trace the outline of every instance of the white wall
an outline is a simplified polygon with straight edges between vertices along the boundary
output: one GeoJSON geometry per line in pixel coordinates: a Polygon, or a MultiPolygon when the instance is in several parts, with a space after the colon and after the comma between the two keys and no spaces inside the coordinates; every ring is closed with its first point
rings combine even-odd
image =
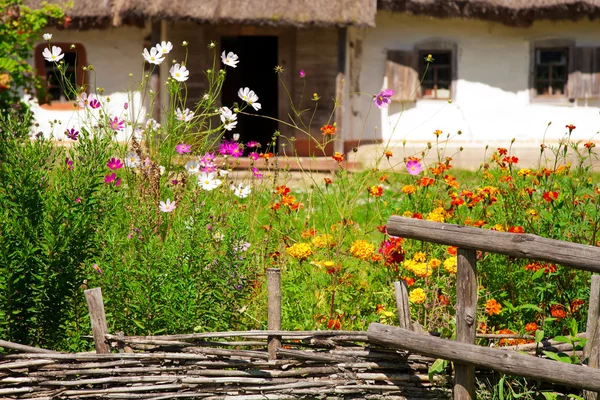
{"type": "Polygon", "coordinates": [[[382,139],[386,141],[399,142],[406,139],[411,143],[419,143],[415,148],[421,148],[424,142],[436,140],[433,131],[439,129],[451,133],[461,130],[463,134],[452,142],[458,145],[483,148],[488,142],[508,147],[512,138],[516,138],[518,147],[539,150],[539,145],[549,122],[553,122],[546,134],[546,140],[555,141],[566,132],[565,125],[573,123],[577,128],[572,135],[576,138],[587,141],[595,135],[600,125],[600,108],[576,104],[563,106],[531,103],[528,90],[531,40],[552,38],[574,39],[577,46],[600,46],[600,24],[586,20],[575,22],[537,22],[530,28],[513,28],[490,22],[456,19],[443,19],[378,12],[375,28],[362,31],[351,30],[350,41],[363,37],[360,80],[360,92],[374,94],[385,88],[384,70],[387,50],[412,50],[417,43],[436,38],[457,42],[458,49],[456,97],[452,104],[442,100],[419,100],[413,107],[402,112],[401,103],[395,103],[387,110],[380,111],[371,104],[371,97],[365,94],[352,96],[350,129],[343,130],[346,140],[382,139]]]}
{"type": "MultiPolygon", "coordinates": [[[[142,56],[144,37],[149,35],[149,28],[125,27],[100,30],[74,31],[49,29],[44,31],[54,34],[51,42],[81,43],[85,47],[88,65],[93,65],[94,71],[88,74],[91,85],[105,89],[103,95],[98,96],[102,103],[107,114],[130,120],[137,120],[141,122],[145,120],[146,110],[142,103],[138,88],[142,78],[144,60],[142,56]],[[125,102],[129,102],[129,109],[125,111],[123,106],[125,102]],[[111,102],[105,102],[109,96],[111,102]]],[[[57,139],[64,138],[64,131],[69,128],[74,127],[78,128],[81,124],[80,119],[84,118],[84,113],[71,110],[62,111],[43,108],[35,105],[33,109],[36,120],[39,124],[37,131],[42,133],[47,137],[53,136],[57,139]],[[58,125],[50,122],[55,120],[59,120],[58,125]]],[[[117,140],[126,140],[132,130],[128,129],[117,136],[117,140]]],[[[91,88],[89,93],[94,93],[96,88],[91,88]]]]}

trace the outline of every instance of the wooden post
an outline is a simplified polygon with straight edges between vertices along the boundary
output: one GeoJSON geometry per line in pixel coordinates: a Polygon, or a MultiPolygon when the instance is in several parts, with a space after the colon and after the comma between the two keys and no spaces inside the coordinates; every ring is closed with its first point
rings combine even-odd
{"type": "Polygon", "coordinates": [[[411,316],[410,312],[410,308],[408,298],[408,290],[406,282],[403,280],[394,282],[395,291],[396,297],[396,301],[399,319],[399,326],[402,328],[412,330],[411,316]]]}
{"type": "MultiPolygon", "coordinates": [[[[599,369],[600,338],[600,334],[599,330],[600,326],[600,275],[593,275],[591,283],[589,304],[586,329],[587,341],[584,350],[584,360],[586,357],[588,361],[587,363],[588,367],[599,369]]],[[[598,400],[598,392],[584,391],[584,398],[587,400],[598,400]]]]}
{"type": "MultiPolygon", "coordinates": [[[[456,311],[456,341],[471,344],[475,344],[476,334],[477,300],[476,250],[470,250],[458,248],[456,287],[457,292],[456,311]]],[[[476,398],[475,389],[475,379],[474,366],[465,364],[455,364],[454,395],[454,400],[471,400],[476,398]]]]}
{"type": "MultiPolygon", "coordinates": [[[[268,330],[281,330],[281,297],[280,274],[280,268],[268,268],[267,271],[268,308],[268,330]]],[[[281,346],[281,336],[269,335],[268,338],[268,348],[269,360],[275,360],[277,351],[281,346]]]]}
{"type": "Polygon", "coordinates": [[[88,289],[84,292],[88,306],[92,328],[96,353],[101,354],[110,353],[110,347],[106,340],[105,336],[108,332],[104,306],[102,297],[101,288],[94,288],[92,289],[88,289]]]}

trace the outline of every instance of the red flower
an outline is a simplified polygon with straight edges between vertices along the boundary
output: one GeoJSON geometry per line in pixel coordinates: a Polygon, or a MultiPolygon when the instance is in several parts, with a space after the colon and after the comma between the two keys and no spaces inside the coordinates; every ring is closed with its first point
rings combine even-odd
{"type": "Polygon", "coordinates": [[[409,287],[415,284],[415,279],[411,277],[404,277],[400,278],[403,279],[406,283],[408,287],[409,287]]]}
{"type": "Polygon", "coordinates": [[[344,161],[344,159],[345,155],[338,152],[335,152],[335,153],[332,157],[334,160],[340,162],[340,163],[344,161]]]}
{"type": "Polygon", "coordinates": [[[325,176],[324,181],[327,187],[328,186],[332,184],[332,180],[330,178],[326,177],[325,176]]]}
{"type": "Polygon", "coordinates": [[[547,202],[552,202],[552,201],[557,199],[559,194],[559,192],[557,191],[553,191],[549,192],[545,192],[542,197],[547,202]]]}
{"type": "Polygon", "coordinates": [[[533,334],[538,330],[538,326],[535,322],[531,322],[527,324],[526,324],[525,328],[524,328],[527,333],[533,334]]]}
{"type": "Polygon", "coordinates": [[[508,232],[513,233],[523,233],[525,232],[523,227],[521,226],[511,226],[508,230],[508,232]]]}
{"type": "Polygon", "coordinates": [[[501,155],[507,155],[508,152],[506,148],[498,148],[498,153],[501,155]]]}
{"type": "Polygon", "coordinates": [[[595,143],[591,142],[588,142],[584,144],[584,147],[589,150],[590,150],[596,146],[595,143]]]}
{"type": "Polygon", "coordinates": [[[556,318],[560,319],[564,319],[566,317],[566,313],[562,305],[558,304],[555,304],[551,306],[551,315],[556,318]]]}
{"type": "Polygon", "coordinates": [[[325,136],[330,135],[334,135],[336,132],[336,127],[332,125],[328,124],[324,125],[319,129],[321,130],[323,135],[325,136]]]}
{"type": "Polygon", "coordinates": [[[389,158],[393,156],[393,153],[392,152],[388,150],[388,152],[387,150],[384,154],[385,156],[389,161],[389,158]]]}
{"type": "Polygon", "coordinates": [[[340,319],[330,319],[327,324],[328,329],[339,330],[341,329],[341,324],[339,320],[340,319]]]}
{"type": "Polygon", "coordinates": [[[564,126],[569,129],[569,132],[571,132],[575,129],[577,129],[575,128],[577,127],[572,124],[567,124],[569,125],[564,126]]]}

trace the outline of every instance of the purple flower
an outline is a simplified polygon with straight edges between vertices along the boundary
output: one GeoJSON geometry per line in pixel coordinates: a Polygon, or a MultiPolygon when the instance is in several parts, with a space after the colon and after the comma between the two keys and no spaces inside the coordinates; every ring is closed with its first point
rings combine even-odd
{"type": "Polygon", "coordinates": [[[67,166],[68,171],[73,169],[73,161],[67,157],[66,156],[65,163],[67,166]]]}
{"type": "Polygon", "coordinates": [[[81,198],[79,197],[78,196],[75,200],[76,203],[80,203],[81,202],[81,198]]]}
{"type": "Polygon", "coordinates": [[[120,186],[121,182],[121,178],[119,178],[115,181],[115,185],[116,187],[120,186]]]}
{"type": "Polygon", "coordinates": [[[225,156],[226,155],[232,156],[232,157],[236,158],[242,155],[242,151],[239,144],[233,141],[231,142],[225,140],[220,146],[219,151],[220,154],[225,156]]]}
{"type": "Polygon", "coordinates": [[[299,76],[300,78],[304,78],[305,76],[305,72],[302,68],[299,72],[299,76]]]}
{"type": "Polygon", "coordinates": [[[387,108],[387,107],[391,102],[391,97],[394,93],[395,92],[391,89],[385,89],[375,96],[373,100],[378,108],[380,109],[387,108]]]}
{"type": "Polygon", "coordinates": [[[119,118],[118,117],[114,117],[114,119],[110,120],[109,125],[112,130],[117,131],[124,129],[125,120],[119,120],[119,118]]]}
{"type": "Polygon", "coordinates": [[[129,106],[127,102],[125,102],[123,107],[126,111],[128,109],[128,105],[129,106]]]}
{"type": "Polygon", "coordinates": [[[72,129],[67,129],[65,132],[68,138],[74,141],[76,141],[80,132],[75,130],[75,128],[70,128],[72,129]]]}
{"type": "Polygon", "coordinates": [[[102,275],[103,273],[102,269],[96,264],[95,263],[92,267],[98,274],[102,275]]]}
{"type": "Polygon", "coordinates": [[[257,167],[252,167],[251,169],[253,174],[255,178],[260,179],[261,179],[263,175],[260,172],[257,167]]]}
{"type": "Polygon", "coordinates": [[[246,144],[246,146],[249,148],[253,148],[261,146],[259,145],[261,144],[255,141],[251,141],[246,144]]]}
{"type": "Polygon", "coordinates": [[[96,99],[95,98],[91,100],[90,99],[88,105],[93,109],[98,109],[100,106],[100,102],[96,99]]]}
{"type": "Polygon", "coordinates": [[[184,143],[179,143],[181,144],[176,145],[175,150],[180,154],[189,153],[191,150],[191,146],[184,143]]]}
{"type": "Polygon", "coordinates": [[[107,165],[108,168],[112,170],[116,170],[122,168],[123,166],[123,164],[120,159],[111,158],[108,162],[107,165]]]}
{"type": "Polygon", "coordinates": [[[260,155],[259,154],[255,152],[251,152],[248,156],[250,158],[255,161],[259,159],[260,157],[260,155]]]}
{"type": "Polygon", "coordinates": [[[116,177],[116,175],[117,174],[113,173],[109,175],[106,175],[104,179],[104,183],[109,184],[115,181],[116,177]]]}
{"type": "Polygon", "coordinates": [[[407,170],[410,175],[417,175],[422,171],[422,167],[418,160],[411,160],[407,162],[406,166],[407,170]]]}
{"type": "Polygon", "coordinates": [[[171,182],[172,185],[174,186],[178,184],[180,182],[176,179],[173,179],[171,182]]]}

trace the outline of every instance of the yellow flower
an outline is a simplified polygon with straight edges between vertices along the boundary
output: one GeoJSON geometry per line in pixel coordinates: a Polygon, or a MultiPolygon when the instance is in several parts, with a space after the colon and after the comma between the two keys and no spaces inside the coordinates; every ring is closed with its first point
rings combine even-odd
{"type": "Polygon", "coordinates": [[[442,131],[438,129],[439,130],[435,130],[434,133],[435,136],[438,137],[443,133],[442,131]]]}
{"type": "Polygon", "coordinates": [[[335,242],[331,234],[322,234],[322,235],[315,236],[311,242],[316,248],[324,248],[331,247],[335,246],[335,242]]]}
{"type": "Polygon", "coordinates": [[[523,168],[519,170],[517,174],[519,175],[517,176],[527,176],[531,175],[532,171],[529,169],[528,169],[523,168]]]}
{"type": "Polygon", "coordinates": [[[296,243],[291,246],[287,248],[287,251],[290,256],[290,257],[295,258],[300,260],[304,260],[310,256],[312,255],[312,251],[311,246],[305,243],[296,243]]]}
{"type": "Polygon", "coordinates": [[[404,185],[401,190],[402,190],[403,193],[408,194],[414,194],[416,191],[416,187],[413,185],[404,185]]]}
{"type": "Polygon", "coordinates": [[[375,250],[375,246],[365,240],[356,240],[352,245],[350,249],[350,253],[355,257],[364,260],[368,260],[371,256],[375,250]]]}
{"type": "Polygon", "coordinates": [[[438,207],[428,214],[426,219],[430,221],[439,222],[443,222],[445,221],[446,213],[443,207],[438,207]]]}
{"type": "Polygon", "coordinates": [[[410,211],[406,211],[401,214],[405,217],[412,217],[413,213],[410,211]]]}
{"type": "Polygon", "coordinates": [[[426,262],[416,262],[412,268],[412,272],[417,276],[422,278],[431,276],[432,272],[431,267],[430,269],[426,262]]]}
{"type": "Polygon", "coordinates": [[[409,271],[414,273],[414,266],[416,265],[416,261],[415,261],[412,259],[406,259],[404,262],[404,268],[408,270],[409,271]]]}
{"type": "Polygon", "coordinates": [[[427,257],[425,253],[423,252],[416,252],[413,257],[414,260],[418,262],[425,262],[427,257]]]}
{"type": "Polygon", "coordinates": [[[435,269],[439,267],[441,265],[441,261],[439,259],[435,258],[434,258],[429,261],[429,266],[431,269],[435,269]]]}
{"type": "Polygon", "coordinates": [[[525,212],[534,218],[540,217],[539,216],[538,212],[534,209],[530,209],[525,212]]]}
{"type": "Polygon", "coordinates": [[[457,258],[455,257],[450,257],[444,261],[444,268],[447,272],[452,273],[456,273],[457,269],[457,258]]]}
{"type": "Polygon", "coordinates": [[[504,231],[504,227],[500,224],[495,224],[494,226],[494,230],[501,232],[503,232],[504,231]]]}
{"type": "Polygon", "coordinates": [[[426,295],[423,289],[419,288],[416,288],[409,293],[409,301],[412,303],[416,304],[420,304],[424,303],[426,299],[426,295]]]}

